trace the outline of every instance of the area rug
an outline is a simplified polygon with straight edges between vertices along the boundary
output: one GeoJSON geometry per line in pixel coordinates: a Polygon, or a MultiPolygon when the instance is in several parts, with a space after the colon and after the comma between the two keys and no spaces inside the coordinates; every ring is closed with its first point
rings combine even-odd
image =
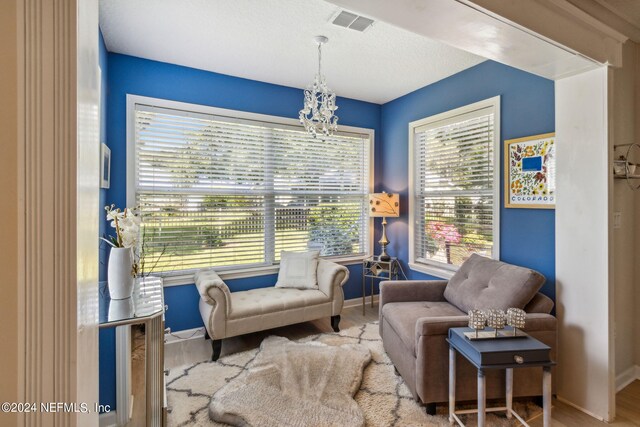
{"type": "MultiPolygon", "coordinates": [[[[360,387],[354,398],[364,414],[366,426],[370,427],[405,426],[449,426],[446,405],[438,405],[438,415],[433,416],[427,415],[423,407],[417,404],[401,377],[394,373],[394,367],[386,355],[378,331],[378,322],[372,322],[360,326],[346,329],[337,333],[324,333],[304,338],[296,342],[319,342],[330,345],[359,344],[366,346],[371,352],[371,362],[365,369],[360,387]]],[[[166,378],[168,407],[168,426],[223,426],[226,424],[214,423],[209,416],[209,407],[211,396],[231,381],[246,373],[253,365],[260,350],[259,348],[223,357],[216,362],[203,362],[171,369],[166,378]]],[[[529,419],[541,413],[541,408],[531,403],[515,403],[514,408],[524,419],[529,419]]],[[[519,425],[515,420],[508,420],[501,414],[487,414],[487,425],[502,427],[519,425]]],[[[465,416],[461,418],[467,426],[476,426],[475,416],[465,416]]]]}
{"type": "Polygon", "coordinates": [[[225,422],[235,426],[272,426],[293,427],[346,425],[356,427],[364,427],[365,419],[363,411],[353,399],[361,384],[364,370],[371,360],[370,349],[360,344],[329,345],[319,342],[295,343],[283,337],[271,336],[262,341],[260,349],[249,370],[229,382],[213,395],[209,408],[210,419],[220,422],[225,422]]]}

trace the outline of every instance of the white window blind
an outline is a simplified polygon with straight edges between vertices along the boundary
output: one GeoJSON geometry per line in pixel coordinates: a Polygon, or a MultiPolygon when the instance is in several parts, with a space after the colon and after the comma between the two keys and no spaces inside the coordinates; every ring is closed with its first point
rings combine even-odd
{"type": "Polygon", "coordinates": [[[413,262],[433,265],[447,269],[455,269],[474,252],[492,258],[497,235],[498,198],[496,194],[499,183],[496,179],[497,157],[500,149],[496,146],[494,106],[490,106],[462,113],[458,110],[448,114],[440,115],[434,120],[413,128],[413,198],[412,204],[413,216],[413,262]]]}
{"type": "Polygon", "coordinates": [[[320,249],[323,256],[348,256],[368,253],[369,220],[366,209],[370,178],[370,140],[368,134],[349,134],[317,139],[308,135],[301,127],[137,104],[134,109],[135,133],[135,196],[142,215],[142,250],[144,266],[147,270],[180,274],[202,267],[231,268],[264,266],[278,263],[281,250],[305,250],[310,247],[320,249]]]}

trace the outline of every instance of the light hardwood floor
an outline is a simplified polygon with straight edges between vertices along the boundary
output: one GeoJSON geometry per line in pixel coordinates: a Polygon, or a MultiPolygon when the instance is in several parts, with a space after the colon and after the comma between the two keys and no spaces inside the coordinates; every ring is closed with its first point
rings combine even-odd
{"type": "MultiPolygon", "coordinates": [[[[315,334],[333,331],[330,325],[330,319],[327,318],[245,335],[229,338],[223,340],[221,357],[226,355],[259,347],[263,339],[271,335],[283,336],[293,340],[315,334]]],[[[210,359],[211,355],[211,347],[210,342],[203,339],[192,339],[170,344],[165,347],[165,368],[169,369],[175,367],[187,364],[191,364],[210,359]]],[[[343,309],[341,317],[340,328],[344,329],[354,326],[358,326],[378,319],[377,305],[372,309],[368,304],[366,314],[362,315],[361,306],[343,309]]]]}
{"type": "MultiPolygon", "coordinates": [[[[623,426],[640,426],[640,381],[635,381],[617,394],[617,417],[615,422],[609,424],[599,421],[560,401],[554,400],[553,417],[552,426],[559,427],[623,426]]],[[[258,347],[264,338],[273,334],[285,336],[292,340],[312,334],[332,331],[328,318],[257,333],[249,334],[224,340],[222,350],[222,356],[228,354],[258,347]]],[[[211,357],[211,347],[209,342],[202,339],[191,339],[167,345],[165,351],[165,365],[167,369],[187,364],[191,364],[206,360],[211,357]]],[[[366,314],[362,315],[361,306],[347,308],[343,310],[340,327],[344,329],[377,320],[378,316],[377,305],[371,308],[367,300],[366,314]]],[[[134,371],[134,393],[144,390],[143,375],[136,375],[134,371]]],[[[134,409],[134,417],[129,425],[133,426],[144,425],[144,412],[140,417],[134,409]]],[[[540,416],[530,423],[532,427],[542,427],[542,420],[540,416]]],[[[144,369],[144,364],[137,359],[135,365],[144,369]]],[[[144,394],[139,395],[144,399],[144,394]]]]}

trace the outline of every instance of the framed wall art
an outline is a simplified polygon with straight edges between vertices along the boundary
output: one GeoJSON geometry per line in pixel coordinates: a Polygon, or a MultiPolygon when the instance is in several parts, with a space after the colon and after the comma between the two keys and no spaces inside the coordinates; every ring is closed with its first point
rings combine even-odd
{"type": "Polygon", "coordinates": [[[101,142],[101,156],[100,171],[101,175],[100,180],[100,188],[106,189],[110,188],[110,183],[111,161],[111,151],[107,145],[101,142]]]}
{"type": "Polygon", "coordinates": [[[505,140],[504,161],[505,174],[504,180],[505,208],[527,208],[554,209],[556,198],[556,181],[555,133],[548,133],[515,139],[505,140]]]}

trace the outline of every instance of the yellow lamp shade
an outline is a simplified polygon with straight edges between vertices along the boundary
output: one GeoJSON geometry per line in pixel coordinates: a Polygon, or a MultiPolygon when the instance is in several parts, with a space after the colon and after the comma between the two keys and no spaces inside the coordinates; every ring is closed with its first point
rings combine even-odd
{"type": "Polygon", "coordinates": [[[369,217],[398,217],[400,213],[399,200],[399,194],[389,193],[373,193],[369,195],[369,217]]]}

